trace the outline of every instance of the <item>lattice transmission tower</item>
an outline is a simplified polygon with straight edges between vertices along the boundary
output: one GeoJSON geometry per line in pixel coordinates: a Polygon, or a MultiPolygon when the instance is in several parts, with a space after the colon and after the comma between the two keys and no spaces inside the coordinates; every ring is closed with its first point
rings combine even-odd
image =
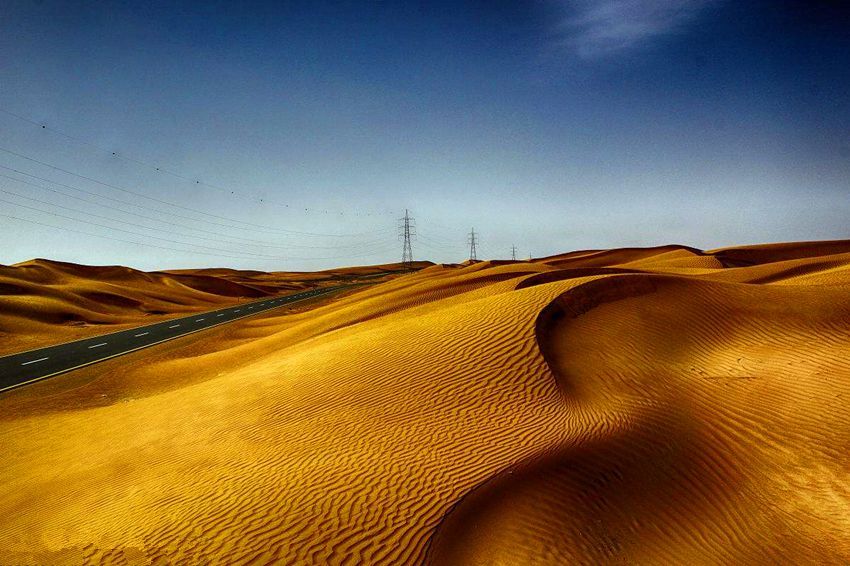
{"type": "Polygon", "coordinates": [[[511,250],[512,260],[516,261],[517,258],[516,253],[516,246],[514,245],[512,245],[511,250]]]}
{"type": "Polygon", "coordinates": [[[398,222],[399,239],[403,241],[403,249],[401,262],[404,268],[411,271],[413,267],[413,258],[411,241],[413,236],[415,236],[415,220],[409,215],[409,211],[405,209],[404,217],[400,218],[398,222]]]}
{"type": "Polygon", "coordinates": [[[469,261],[477,261],[477,243],[478,245],[477,236],[479,236],[475,233],[474,226],[468,236],[468,241],[470,248],[469,261]]]}

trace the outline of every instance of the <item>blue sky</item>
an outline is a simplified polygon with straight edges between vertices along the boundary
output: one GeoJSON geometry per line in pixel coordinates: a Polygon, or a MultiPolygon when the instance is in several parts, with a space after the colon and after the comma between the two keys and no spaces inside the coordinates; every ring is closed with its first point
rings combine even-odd
{"type": "Polygon", "coordinates": [[[4,2],[0,9],[0,219],[5,239],[0,264],[42,257],[93,264],[124,264],[145,269],[214,266],[294,270],[399,260],[396,220],[408,207],[417,219],[416,259],[463,261],[467,233],[473,225],[481,237],[480,257],[505,258],[514,243],[523,258],[586,248],[681,243],[703,248],[773,241],[847,238],[850,209],[850,17],[841,2],[735,2],[720,0],[544,0],[523,2],[290,2],[285,4],[4,2]]]}

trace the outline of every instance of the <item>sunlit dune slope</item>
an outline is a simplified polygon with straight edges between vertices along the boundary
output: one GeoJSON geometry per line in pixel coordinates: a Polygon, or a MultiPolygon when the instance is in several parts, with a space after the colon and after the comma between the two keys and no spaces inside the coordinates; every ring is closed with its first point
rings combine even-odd
{"type": "Polygon", "coordinates": [[[681,246],[584,252],[527,262],[491,262],[431,267],[321,302],[301,312],[265,316],[162,345],[0,395],[0,564],[674,564],[847,564],[850,560],[850,415],[843,403],[850,395],[850,273],[844,252],[827,242],[827,254],[806,243],[806,253],[790,259],[784,248],[770,261],[770,246],[762,246],[751,267],[731,267],[715,254],[681,246]]]}
{"type": "Polygon", "coordinates": [[[154,322],[173,316],[222,307],[235,302],[265,297],[302,289],[353,281],[361,277],[392,271],[391,267],[370,266],[345,270],[344,275],[335,271],[310,274],[271,273],[222,269],[179,270],[148,273],[122,266],[88,266],[38,259],[11,266],[0,266],[0,354],[6,354],[154,322]]]}

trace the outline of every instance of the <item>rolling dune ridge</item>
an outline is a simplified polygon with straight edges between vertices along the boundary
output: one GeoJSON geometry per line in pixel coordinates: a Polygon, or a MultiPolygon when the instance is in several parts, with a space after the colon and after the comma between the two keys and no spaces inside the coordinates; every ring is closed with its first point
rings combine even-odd
{"type": "MultiPolygon", "coordinates": [[[[707,252],[681,246],[576,252],[531,261],[438,265],[320,301],[293,312],[271,312],[0,394],[0,564],[667,564],[688,561],[697,564],[845,564],[850,562],[850,455],[850,242],[812,243],[739,247],[707,252]]],[[[219,298],[229,289],[287,285],[284,275],[208,270],[137,275],[118,268],[86,278],[109,283],[80,285],[77,271],[33,268],[27,278],[0,273],[4,292],[27,306],[0,320],[32,318],[45,327],[62,324],[56,305],[94,312],[148,309],[154,288],[165,297],[209,293],[207,278],[225,280],[219,298]]]]}
{"type": "Polygon", "coordinates": [[[156,322],[177,316],[220,308],[242,301],[262,298],[286,292],[337,284],[361,276],[400,269],[398,265],[372,266],[356,269],[344,269],[313,273],[270,273],[224,269],[178,270],[148,273],[121,266],[86,266],[41,259],[9,266],[0,266],[0,355],[41,347],[156,322]]]}

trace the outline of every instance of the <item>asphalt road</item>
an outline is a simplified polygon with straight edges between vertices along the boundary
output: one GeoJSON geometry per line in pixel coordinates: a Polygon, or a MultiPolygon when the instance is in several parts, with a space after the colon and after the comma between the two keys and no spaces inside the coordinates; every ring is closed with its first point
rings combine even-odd
{"type": "Polygon", "coordinates": [[[338,291],[348,285],[301,292],[285,296],[279,296],[188,316],[150,325],[0,357],[0,392],[50,377],[160,343],[287,305],[295,302],[338,291]]]}

